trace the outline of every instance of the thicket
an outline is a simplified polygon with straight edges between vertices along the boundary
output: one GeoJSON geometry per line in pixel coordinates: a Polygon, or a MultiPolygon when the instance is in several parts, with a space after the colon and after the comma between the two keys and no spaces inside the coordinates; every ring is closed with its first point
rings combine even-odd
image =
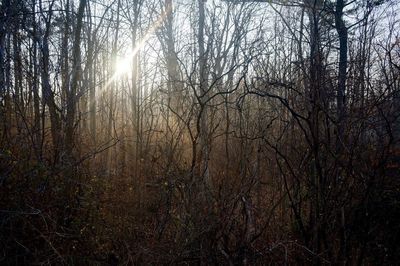
{"type": "Polygon", "coordinates": [[[179,1],[115,0],[111,1],[63,0],[1,0],[0,12],[0,265],[46,264],[91,265],[330,265],[396,265],[400,259],[400,181],[399,177],[400,143],[400,65],[399,4],[395,1],[297,0],[283,1],[179,1]]]}

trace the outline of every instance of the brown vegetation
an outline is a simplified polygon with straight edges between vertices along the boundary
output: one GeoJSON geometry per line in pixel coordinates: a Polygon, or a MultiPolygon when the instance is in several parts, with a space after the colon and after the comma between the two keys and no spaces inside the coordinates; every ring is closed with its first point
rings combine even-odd
{"type": "Polygon", "coordinates": [[[400,218],[400,56],[398,4],[392,1],[348,0],[229,1],[127,0],[97,1],[75,0],[1,0],[0,12],[0,265],[46,264],[97,265],[310,265],[395,265],[399,262],[400,218]]]}

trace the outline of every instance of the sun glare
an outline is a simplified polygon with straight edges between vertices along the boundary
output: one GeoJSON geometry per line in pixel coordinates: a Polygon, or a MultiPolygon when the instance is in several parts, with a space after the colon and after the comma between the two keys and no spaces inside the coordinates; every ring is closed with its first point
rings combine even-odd
{"type": "Polygon", "coordinates": [[[107,89],[114,80],[118,77],[126,74],[131,73],[133,65],[132,61],[135,56],[144,45],[157,28],[160,26],[168,14],[172,11],[171,5],[166,11],[162,13],[158,20],[154,22],[147,32],[142,38],[136,45],[129,54],[126,54],[125,56],[117,58],[115,65],[115,70],[112,76],[105,85],[102,90],[107,89]]]}
{"type": "Polygon", "coordinates": [[[125,56],[120,58],[119,57],[116,61],[115,70],[115,75],[118,76],[119,76],[130,73],[132,69],[132,64],[130,56],[125,56]]]}

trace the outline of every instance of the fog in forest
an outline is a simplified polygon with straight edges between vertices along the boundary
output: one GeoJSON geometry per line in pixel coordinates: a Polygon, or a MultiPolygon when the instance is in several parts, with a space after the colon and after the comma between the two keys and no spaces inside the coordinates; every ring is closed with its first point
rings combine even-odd
{"type": "Polygon", "coordinates": [[[400,4],[397,0],[0,0],[0,265],[397,265],[400,259],[400,4]]]}

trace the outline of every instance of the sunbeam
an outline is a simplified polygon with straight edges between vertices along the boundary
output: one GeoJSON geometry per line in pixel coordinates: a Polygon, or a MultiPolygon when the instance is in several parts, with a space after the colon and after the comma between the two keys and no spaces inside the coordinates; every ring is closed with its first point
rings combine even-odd
{"type": "Polygon", "coordinates": [[[161,26],[165,19],[172,11],[172,5],[168,5],[166,9],[161,14],[157,20],[151,26],[143,37],[136,45],[130,53],[124,56],[122,60],[116,62],[115,71],[112,76],[101,90],[97,95],[97,99],[105,90],[107,90],[112,83],[120,76],[129,72],[132,68],[132,63],[133,59],[137,53],[141,50],[148,40],[157,29],[161,26]]]}

